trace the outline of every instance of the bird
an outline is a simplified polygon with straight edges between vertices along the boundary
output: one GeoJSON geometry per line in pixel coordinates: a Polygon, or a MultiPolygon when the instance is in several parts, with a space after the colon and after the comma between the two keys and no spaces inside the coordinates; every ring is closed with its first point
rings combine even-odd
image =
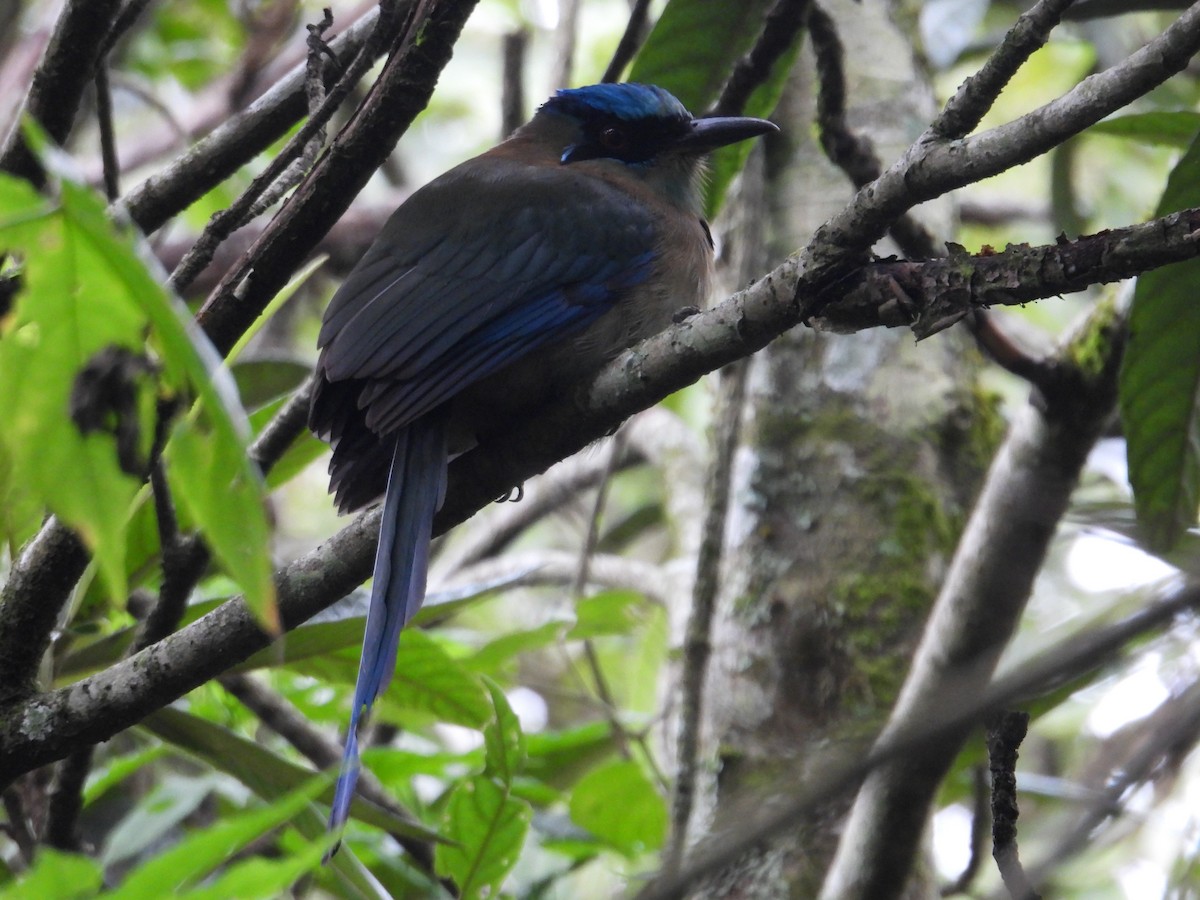
{"type": "Polygon", "coordinates": [[[332,298],[323,318],[308,425],[317,436],[331,444],[330,489],[342,514],[384,499],[360,666],[328,826],[339,833],[346,821],[359,772],[358,733],[392,675],[400,633],[423,603],[433,519],[444,498],[448,462],[587,375],[631,345],[665,328],[678,310],[701,306],[708,296],[714,243],[702,214],[703,156],[716,148],[779,130],[770,121],[747,117],[695,117],[665,88],[639,83],[607,83],[557,91],[510,138],[416,190],[400,205],[332,298]]]}

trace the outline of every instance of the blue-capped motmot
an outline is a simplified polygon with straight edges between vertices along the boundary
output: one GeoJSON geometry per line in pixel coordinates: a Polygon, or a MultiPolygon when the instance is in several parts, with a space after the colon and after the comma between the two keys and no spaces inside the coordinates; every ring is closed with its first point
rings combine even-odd
{"type": "Polygon", "coordinates": [[[346,819],[358,774],[357,732],[371,707],[392,676],[399,634],[424,600],[431,526],[444,494],[448,460],[600,366],[624,348],[664,328],[678,309],[703,305],[709,291],[713,246],[701,209],[702,157],[709,150],[776,130],[766,120],[736,117],[694,118],[671,93],[648,84],[605,84],[559,91],[507,140],[416,191],[399,207],[332,299],[320,330],[316,388],[309,416],[310,429],[333,444],[330,487],[342,512],[357,509],[385,495],[373,584],[343,761],[329,823],[339,829],[346,819]]]}

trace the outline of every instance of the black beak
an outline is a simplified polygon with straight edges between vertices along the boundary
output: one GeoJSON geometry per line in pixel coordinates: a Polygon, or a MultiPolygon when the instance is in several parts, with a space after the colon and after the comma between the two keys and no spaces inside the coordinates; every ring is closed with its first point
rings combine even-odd
{"type": "Polygon", "coordinates": [[[778,132],[779,128],[771,122],[763,119],[747,117],[709,117],[692,119],[690,132],[674,142],[674,149],[697,154],[772,132],[778,132]]]}

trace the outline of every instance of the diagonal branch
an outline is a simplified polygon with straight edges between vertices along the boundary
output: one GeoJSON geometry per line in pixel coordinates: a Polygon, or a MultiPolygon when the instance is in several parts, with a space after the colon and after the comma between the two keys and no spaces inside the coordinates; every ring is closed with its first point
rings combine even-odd
{"type": "Polygon", "coordinates": [[[1200,4],[1194,4],[1158,36],[1119,64],[1087,78],[1061,97],[1015,120],[969,138],[947,141],[928,130],[882,176],[863,188],[847,208],[820,227],[799,257],[803,273],[795,291],[806,318],[816,316],[831,298],[813,298],[814,293],[841,277],[885,232],[892,222],[911,207],[1035,158],[1145,94],[1183,69],[1200,48],[1200,4]]]}
{"type": "MultiPolygon", "coordinates": [[[[267,149],[307,112],[304,83],[306,64],[301,61],[287,75],[245,109],[230,117],[190,147],[174,161],[130,190],[118,203],[144,232],[150,233],[230,176],[251,159],[267,149]]],[[[378,9],[374,7],[331,42],[331,47],[341,60],[352,59],[359,52],[378,21],[378,9]]]]}
{"type": "MultiPolygon", "coordinates": [[[[1015,628],[1090,449],[1111,416],[1116,396],[1116,379],[1124,343],[1124,320],[1111,303],[1096,308],[1082,328],[1059,352],[1057,363],[1070,388],[1049,397],[1036,394],[1018,415],[992,466],[957,548],[905,682],[879,743],[886,745],[894,736],[918,729],[941,714],[947,698],[984,692],[1000,654],[1015,628]]],[[[919,756],[900,758],[872,772],[857,795],[820,897],[901,897],[936,791],[967,736],[967,728],[949,731],[919,756]]]]}
{"type": "MultiPolygon", "coordinates": [[[[93,79],[97,64],[106,48],[105,39],[119,10],[121,0],[69,0],[58,21],[46,51],[35,73],[21,113],[37,122],[53,141],[62,144],[69,136],[85,90],[93,79]]],[[[0,170],[41,185],[45,173],[27,145],[18,121],[6,138],[0,157],[0,170]]]]}
{"type": "Polygon", "coordinates": [[[972,255],[953,245],[949,257],[920,261],[887,260],[866,266],[836,285],[837,302],[828,306],[810,323],[822,330],[847,333],[871,327],[910,327],[919,339],[927,338],[968,315],[973,309],[1025,303],[1083,290],[1090,286],[1114,282],[1200,255],[1200,208],[1183,210],[1140,224],[1040,246],[1012,245],[1002,251],[972,255]]]}
{"type": "Polygon", "coordinates": [[[238,264],[228,272],[197,314],[198,321],[221,354],[228,351],[287,281],[298,264],[343,213],[430,98],[439,73],[450,58],[455,41],[477,0],[420,0],[400,44],[349,124],[337,137],[284,207],[238,264]]]}

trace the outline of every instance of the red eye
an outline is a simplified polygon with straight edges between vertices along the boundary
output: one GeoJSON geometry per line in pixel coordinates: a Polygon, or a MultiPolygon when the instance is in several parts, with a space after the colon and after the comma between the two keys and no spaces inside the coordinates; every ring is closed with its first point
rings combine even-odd
{"type": "Polygon", "coordinates": [[[628,134],[622,129],[615,126],[611,126],[602,130],[599,136],[600,143],[606,150],[613,151],[622,151],[628,148],[628,134]]]}

